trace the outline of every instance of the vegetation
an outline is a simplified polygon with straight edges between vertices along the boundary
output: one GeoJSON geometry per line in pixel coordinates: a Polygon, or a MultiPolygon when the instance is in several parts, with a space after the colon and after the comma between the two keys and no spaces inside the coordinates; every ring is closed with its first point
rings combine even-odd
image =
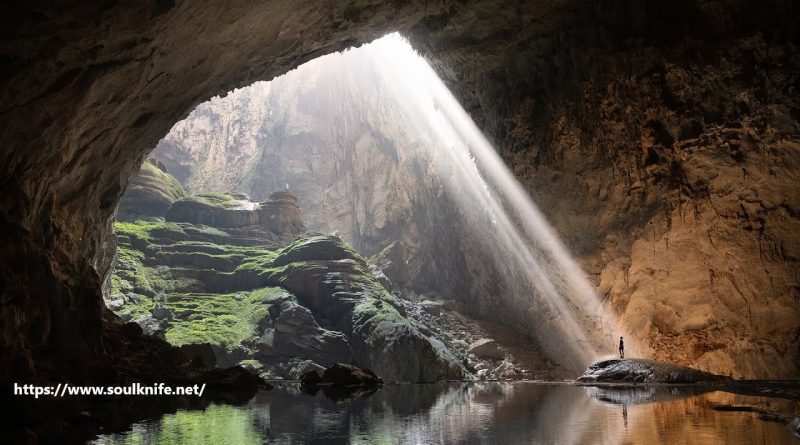
{"type": "Polygon", "coordinates": [[[174,312],[176,318],[172,321],[170,329],[166,333],[166,337],[169,342],[176,345],[204,343],[221,346],[231,350],[239,346],[248,339],[258,335],[256,329],[258,322],[267,315],[271,301],[284,295],[284,289],[271,287],[242,292],[223,294],[170,294],[163,305],[174,312]]]}

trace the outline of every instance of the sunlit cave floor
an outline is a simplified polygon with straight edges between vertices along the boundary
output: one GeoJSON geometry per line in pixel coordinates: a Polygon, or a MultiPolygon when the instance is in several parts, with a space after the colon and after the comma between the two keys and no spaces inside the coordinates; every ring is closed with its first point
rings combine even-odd
{"type": "Polygon", "coordinates": [[[200,409],[179,409],[143,420],[123,428],[98,428],[89,442],[102,444],[201,443],[487,443],[797,443],[789,423],[800,414],[798,400],[741,395],[701,386],[640,385],[633,387],[582,387],[567,383],[505,382],[446,383],[387,385],[373,393],[360,393],[349,399],[332,399],[322,391],[312,395],[303,392],[297,384],[283,382],[270,391],[262,391],[243,403],[213,403],[200,409]]]}

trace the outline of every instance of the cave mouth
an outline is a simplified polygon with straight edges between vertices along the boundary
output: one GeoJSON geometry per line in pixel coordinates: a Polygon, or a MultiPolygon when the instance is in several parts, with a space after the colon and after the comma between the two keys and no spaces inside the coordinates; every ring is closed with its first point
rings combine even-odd
{"type": "Polygon", "coordinates": [[[363,46],[317,58],[269,82],[258,82],[201,104],[159,142],[121,198],[114,227],[118,255],[104,297],[107,306],[127,321],[216,367],[242,365],[268,379],[289,379],[342,362],[368,367],[389,381],[432,381],[444,379],[511,378],[574,375],[607,352],[617,323],[605,314],[586,279],[555,234],[483,135],[424,59],[415,52],[408,41],[395,32],[363,46]],[[378,359],[368,345],[412,341],[410,350],[378,359]],[[419,357],[434,355],[433,365],[419,365],[419,357]],[[500,294],[499,302],[488,303],[488,291],[500,294]]]}

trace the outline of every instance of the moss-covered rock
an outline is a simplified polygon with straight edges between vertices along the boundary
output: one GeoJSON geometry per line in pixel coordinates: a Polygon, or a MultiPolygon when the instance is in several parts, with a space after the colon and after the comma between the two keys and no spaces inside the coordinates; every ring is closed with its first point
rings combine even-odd
{"type": "Polygon", "coordinates": [[[209,343],[216,353],[218,365],[231,365],[243,360],[256,360],[281,375],[287,374],[289,360],[305,360],[324,365],[351,361],[374,370],[387,381],[431,381],[463,377],[462,365],[439,342],[423,334],[416,324],[401,313],[395,298],[378,281],[363,258],[337,236],[304,234],[283,248],[277,248],[266,238],[263,245],[249,245],[252,240],[234,236],[227,230],[189,223],[136,221],[117,223],[118,253],[109,300],[118,302],[116,310],[135,320],[158,320],[167,341],[176,345],[209,343]]]}
{"type": "Polygon", "coordinates": [[[130,220],[145,217],[163,217],[174,202],[186,196],[186,192],[176,178],[160,168],[150,160],[145,160],[138,174],[131,180],[126,191],[121,198],[119,203],[117,217],[122,220],[130,220]]]}
{"type": "Polygon", "coordinates": [[[226,193],[203,193],[197,195],[183,198],[173,203],[168,210],[165,217],[167,221],[199,224],[222,228],[237,228],[258,225],[257,204],[249,200],[247,195],[226,193]]]}

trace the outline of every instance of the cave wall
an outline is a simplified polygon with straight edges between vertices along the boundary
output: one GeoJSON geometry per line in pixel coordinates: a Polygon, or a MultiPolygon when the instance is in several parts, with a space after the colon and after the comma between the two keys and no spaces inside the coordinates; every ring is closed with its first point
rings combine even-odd
{"type": "Polygon", "coordinates": [[[274,77],[314,57],[374,39],[388,31],[403,30],[430,60],[514,169],[572,249],[631,327],[646,329],[647,343],[658,356],[738,375],[797,376],[797,203],[791,183],[796,176],[797,124],[797,6],[790,2],[705,1],[576,1],[505,2],[482,0],[437,3],[348,1],[340,2],[280,1],[256,4],[243,1],[174,2],[158,0],[134,5],[93,2],[3,6],[0,52],[1,103],[0,190],[0,289],[0,381],[66,374],[46,351],[64,350],[63,363],[74,363],[77,356],[112,357],[120,352],[105,338],[116,322],[102,305],[100,287],[113,251],[104,242],[116,203],[135,168],[173,124],[203,100],[239,86],[274,77]],[[674,320],[669,309],[695,312],[704,304],[712,307],[698,321],[674,320]]]}
{"type": "MultiPolygon", "coordinates": [[[[597,286],[599,294],[651,357],[740,377],[797,377],[800,373],[800,317],[797,183],[800,149],[797,7],[788,3],[752,4],[745,2],[676,2],[660,5],[650,2],[596,2],[594,7],[574,11],[587,26],[568,28],[546,37],[527,31],[537,19],[524,13],[513,19],[521,35],[508,36],[505,51],[487,41],[471,45],[483,48],[465,60],[443,31],[421,31],[417,40],[444,72],[458,63],[451,81],[480,124],[495,139],[496,146],[597,286]]],[[[499,29],[475,27],[480,21],[466,11],[449,19],[447,30],[461,26],[491,35],[499,29]]]]}

